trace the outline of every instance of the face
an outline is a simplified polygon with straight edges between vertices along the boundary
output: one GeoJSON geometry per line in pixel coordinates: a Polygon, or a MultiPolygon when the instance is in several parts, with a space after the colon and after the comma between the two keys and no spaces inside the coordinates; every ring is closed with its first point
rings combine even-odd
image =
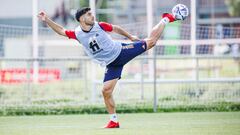
{"type": "Polygon", "coordinates": [[[82,16],[82,20],[81,21],[85,23],[87,25],[93,25],[95,20],[95,19],[91,11],[89,11],[82,16]]]}

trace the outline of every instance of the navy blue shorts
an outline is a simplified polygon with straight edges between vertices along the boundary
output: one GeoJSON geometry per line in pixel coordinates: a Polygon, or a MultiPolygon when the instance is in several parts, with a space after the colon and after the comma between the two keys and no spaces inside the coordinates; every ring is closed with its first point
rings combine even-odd
{"type": "Polygon", "coordinates": [[[120,54],[119,55],[113,62],[106,66],[106,69],[104,78],[104,82],[115,79],[120,79],[121,77],[122,70],[124,65],[137,56],[141,54],[146,51],[147,46],[145,41],[139,41],[131,43],[128,44],[122,43],[122,49],[120,54]]]}

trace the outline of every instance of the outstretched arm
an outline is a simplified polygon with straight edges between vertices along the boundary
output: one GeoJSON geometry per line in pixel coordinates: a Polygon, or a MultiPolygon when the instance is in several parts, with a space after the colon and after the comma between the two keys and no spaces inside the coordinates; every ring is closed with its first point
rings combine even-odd
{"type": "Polygon", "coordinates": [[[60,25],[56,23],[49,18],[46,13],[42,11],[42,13],[41,11],[38,15],[38,18],[44,22],[46,22],[48,26],[52,29],[57,33],[60,35],[64,36],[68,36],[65,34],[65,29],[60,25]]]}
{"type": "Polygon", "coordinates": [[[113,27],[113,32],[117,33],[126,37],[132,41],[136,41],[141,40],[136,36],[134,36],[129,33],[121,27],[117,25],[112,25],[113,27]]]}

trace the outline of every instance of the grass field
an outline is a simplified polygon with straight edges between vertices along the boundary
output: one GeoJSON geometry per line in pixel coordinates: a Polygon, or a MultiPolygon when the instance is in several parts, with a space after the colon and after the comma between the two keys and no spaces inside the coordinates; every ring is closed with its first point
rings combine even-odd
{"type": "Polygon", "coordinates": [[[109,115],[73,115],[51,116],[29,116],[7,117],[0,117],[0,135],[240,135],[240,112],[202,112],[200,113],[172,113],[138,114],[120,114],[119,117],[121,124],[121,129],[105,129],[101,128],[107,121],[109,115]]]}

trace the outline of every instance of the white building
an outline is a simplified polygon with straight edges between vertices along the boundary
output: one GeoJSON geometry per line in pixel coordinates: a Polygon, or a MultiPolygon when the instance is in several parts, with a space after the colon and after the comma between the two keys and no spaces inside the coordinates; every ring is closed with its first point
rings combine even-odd
{"type": "MultiPolygon", "coordinates": [[[[32,16],[32,0],[2,0],[0,6],[0,24],[16,25],[25,26],[31,26],[32,20],[31,22],[32,16]]],[[[63,1],[65,2],[66,9],[74,8],[79,6],[78,1],[78,0],[38,0],[38,7],[39,11],[43,10],[49,14],[49,16],[53,16],[55,13],[57,8],[61,8],[61,5],[63,1]]]]}

